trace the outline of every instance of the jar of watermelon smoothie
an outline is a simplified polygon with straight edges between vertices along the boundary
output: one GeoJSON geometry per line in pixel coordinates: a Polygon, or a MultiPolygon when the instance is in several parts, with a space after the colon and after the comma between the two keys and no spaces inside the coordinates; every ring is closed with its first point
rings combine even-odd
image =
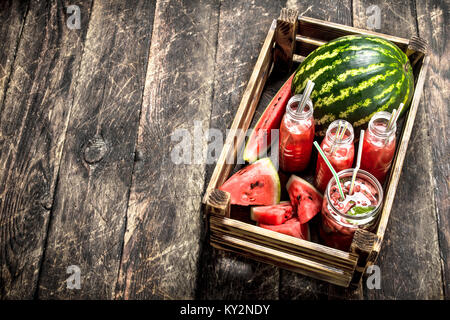
{"type": "Polygon", "coordinates": [[[292,97],[289,101],[286,107],[286,112],[283,118],[280,126],[279,141],[279,164],[281,169],[286,172],[296,172],[303,171],[307,166],[309,162],[311,154],[315,131],[313,112],[313,104],[311,100],[307,98],[305,106],[302,112],[297,112],[297,107],[303,95],[299,94],[292,97]]]}
{"type": "MultiPolygon", "coordinates": [[[[321,144],[321,148],[334,168],[336,172],[338,172],[352,167],[354,156],[354,132],[351,124],[344,120],[336,120],[330,124],[327,130],[326,135],[321,144]],[[346,124],[346,131],[342,133],[342,137],[340,140],[336,135],[339,128],[344,128],[346,124]],[[341,127],[339,127],[339,123],[341,123],[341,127]]],[[[333,176],[330,170],[319,153],[317,161],[314,182],[316,187],[323,193],[326,188],[328,183],[333,176]]]]}
{"type": "Polygon", "coordinates": [[[349,191],[354,168],[339,171],[338,175],[345,197],[342,201],[342,199],[334,178],[330,180],[325,191],[321,214],[320,237],[325,245],[341,250],[348,251],[352,242],[354,233],[358,229],[364,229],[372,231],[377,223],[383,200],[383,190],[381,185],[375,177],[369,173],[360,169],[357,174],[353,192],[350,196],[349,191]]]}
{"type": "Polygon", "coordinates": [[[394,123],[388,131],[387,129],[387,125],[391,116],[390,113],[382,111],[375,114],[371,119],[369,123],[367,132],[364,137],[363,151],[362,151],[360,168],[369,172],[377,178],[380,183],[383,183],[390,168],[395,154],[396,146],[396,124],[394,123]]]}

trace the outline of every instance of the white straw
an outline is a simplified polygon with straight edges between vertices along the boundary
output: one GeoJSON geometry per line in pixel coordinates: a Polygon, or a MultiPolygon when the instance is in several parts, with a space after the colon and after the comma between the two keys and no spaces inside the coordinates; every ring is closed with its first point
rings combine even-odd
{"type": "Polygon", "coordinates": [[[315,84],[313,81],[309,80],[308,81],[306,87],[304,91],[301,99],[298,105],[296,112],[296,114],[301,114],[306,104],[306,102],[312,92],[313,89],[315,84]]]}
{"type": "Polygon", "coordinates": [[[360,167],[362,151],[363,147],[364,134],[364,130],[361,130],[360,135],[359,145],[358,148],[357,161],[355,169],[354,169],[350,187],[349,191],[349,195],[352,195],[357,173],[360,167]]]}
{"type": "Polygon", "coordinates": [[[404,106],[404,105],[402,102],[399,106],[399,108],[393,116],[391,116],[391,119],[389,125],[388,123],[387,131],[391,130],[391,129],[398,119],[400,114],[401,113],[404,106]]]}
{"type": "Polygon", "coordinates": [[[394,109],[393,110],[390,117],[388,121],[388,123],[386,127],[386,131],[388,131],[395,117],[395,115],[397,111],[398,110],[394,109]]]}
{"type": "MultiPolygon", "coordinates": [[[[337,144],[341,142],[344,136],[348,126],[348,122],[344,121],[345,123],[345,124],[341,131],[339,132],[335,135],[335,139],[333,144],[332,149],[330,154],[333,155],[336,150],[337,144]]],[[[341,126],[341,122],[339,122],[339,126],[338,130],[341,126]]]]}

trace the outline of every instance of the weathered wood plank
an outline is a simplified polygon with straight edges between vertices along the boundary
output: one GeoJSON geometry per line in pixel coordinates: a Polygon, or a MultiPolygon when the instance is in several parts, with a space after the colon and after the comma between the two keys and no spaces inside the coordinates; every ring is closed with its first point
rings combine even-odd
{"type": "Polygon", "coordinates": [[[218,21],[219,2],[202,0],[185,2],[173,0],[157,2],[154,23],[154,28],[146,79],[142,112],[140,119],[137,147],[138,160],[135,165],[127,216],[127,223],[118,283],[116,290],[116,299],[191,299],[195,297],[201,227],[202,226],[201,199],[204,182],[205,165],[202,156],[207,145],[202,132],[209,127],[218,21]],[[177,164],[172,156],[181,144],[189,149],[189,155],[184,163],[177,164]],[[185,136],[189,143],[181,142],[176,132],[185,136]],[[200,132],[201,137],[194,137],[195,132],[200,132]]]}
{"type": "MultiPolygon", "coordinates": [[[[272,1],[260,1],[256,2],[242,1],[227,1],[221,1],[218,39],[214,81],[214,96],[211,114],[211,128],[220,130],[225,138],[226,130],[230,127],[256,62],[265,38],[273,20],[279,16],[283,4],[272,1]]],[[[206,239],[202,244],[201,267],[197,293],[197,297],[201,299],[273,299],[278,298],[278,289],[279,277],[278,268],[237,255],[212,248],[206,239]]],[[[206,181],[209,182],[215,163],[207,165],[206,181]]],[[[263,94],[258,109],[269,102],[267,94],[263,94]]],[[[220,153],[214,156],[219,157],[220,153]]]]}
{"type": "Polygon", "coordinates": [[[127,206],[134,160],[134,153],[146,71],[154,11],[154,4],[146,1],[127,2],[109,1],[94,1],[89,23],[80,26],[87,31],[85,48],[78,77],[74,80],[77,84],[63,152],[52,217],[39,285],[38,298],[71,298],[108,299],[113,297],[118,274],[126,219],[127,206]],[[65,280],[70,276],[65,272],[70,265],[79,266],[81,273],[81,289],[68,289],[65,280]]]}
{"type": "Polygon", "coordinates": [[[0,50],[0,110],[1,110],[10,78],[14,61],[15,60],[16,52],[22,32],[25,19],[29,4],[28,1],[15,1],[9,0],[9,1],[0,1],[0,42],[2,45],[2,50],[0,50]]]}
{"type": "MultiPolygon", "coordinates": [[[[47,231],[64,140],[74,92],[72,82],[77,78],[86,30],[71,30],[66,27],[65,7],[69,5],[67,1],[47,3],[42,1],[31,1],[27,14],[0,118],[0,281],[0,296],[7,299],[32,298],[35,294],[47,231]]],[[[87,25],[89,16],[90,3],[79,4],[84,13],[80,23],[87,25]]]]}
{"type": "MultiPolygon", "coordinates": [[[[442,294],[442,287],[437,233],[436,212],[433,189],[429,187],[433,182],[433,163],[431,146],[432,142],[429,136],[428,116],[425,110],[427,100],[423,97],[416,118],[401,176],[398,186],[395,200],[389,220],[388,226],[377,262],[381,272],[381,290],[374,289],[370,290],[364,285],[364,294],[367,299],[421,299],[440,298],[442,294]]],[[[367,8],[371,5],[377,5],[381,10],[381,29],[376,31],[407,38],[417,35],[415,5],[414,1],[405,0],[396,2],[360,0],[353,0],[354,23],[356,27],[367,28],[367,8]]]]}
{"type": "Polygon", "coordinates": [[[426,114],[428,132],[432,145],[431,149],[433,162],[432,183],[436,213],[436,220],[438,224],[440,252],[443,276],[442,280],[446,299],[450,299],[450,218],[449,214],[450,203],[449,196],[450,192],[449,179],[450,175],[449,146],[449,132],[450,128],[448,107],[450,100],[450,65],[449,60],[450,44],[448,40],[450,28],[448,5],[445,1],[431,1],[415,1],[418,21],[418,35],[428,41],[430,48],[430,66],[428,72],[428,81],[424,84],[423,102],[423,110],[426,114]]]}
{"type": "MultiPolygon", "coordinates": [[[[289,271],[281,270],[280,285],[280,299],[303,299],[312,300],[334,298],[339,297],[348,291],[334,285],[329,284],[325,282],[312,279],[289,271]]],[[[311,1],[307,2],[301,1],[288,1],[288,7],[298,9],[301,15],[337,23],[348,25],[352,25],[351,0],[346,1],[311,1]]],[[[360,298],[358,297],[348,295],[348,298],[360,298]]]]}

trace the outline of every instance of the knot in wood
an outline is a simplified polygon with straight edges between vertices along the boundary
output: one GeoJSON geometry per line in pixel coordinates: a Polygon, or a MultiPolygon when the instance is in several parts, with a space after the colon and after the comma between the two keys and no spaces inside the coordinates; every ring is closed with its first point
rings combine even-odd
{"type": "Polygon", "coordinates": [[[92,164],[94,164],[102,160],[106,153],[107,153],[108,149],[105,142],[101,136],[96,136],[89,141],[85,147],[83,153],[84,159],[87,163],[92,164]]]}

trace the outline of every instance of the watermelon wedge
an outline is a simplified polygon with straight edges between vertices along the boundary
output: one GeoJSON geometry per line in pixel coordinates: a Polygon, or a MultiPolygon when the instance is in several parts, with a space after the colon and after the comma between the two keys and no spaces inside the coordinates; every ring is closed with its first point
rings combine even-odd
{"type": "Polygon", "coordinates": [[[231,204],[241,205],[245,206],[250,205],[271,205],[278,204],[280,200],[281,188],[278,173],[276,169],[269,158],[263,158],[245,167],[230,177],[219,189],[230,193],[231,197],[231,204]]]}
{"type": "Polygon", "coordinates": [[[297,217],[293,217],[282,224],[278,225],[261,224],[260,222],[258,225],[259,227],[263,228],[288,235],[306,240],[309,240],[309,228],[307,224],[301,224],[297,217]]]}
{"type": "Polygon", "coordinates": [[[292,82],[295,72],[283,85],[268,105],[255,126],[247,142],[243,155],[244,161],[251,163],[255,161],[262,156],[266,154],[268,148],[271,144],[271,129],[279,129],[282,118],[285,112],[287,103],[291,96],[291,90],[292,82]]]}
{"type": "Polygon", "coordinates": [[[319,212],[321,211],[323,196],[316,188],[303,179],[295,175],[292,175],[289,180],[286,186],[290,199],[292,205],[296,211],[299,220],[301,224],[307,223],[310,220],[319,212]]]}
{"type": "Polygon", "coordinates": [[[276,205],[266,206],[259,206],[251,208],[251,219],[259,223],[274,225],[279,225],[283,223],[287,220],[291,218],[293,214],[293,208],[289,201],[283,201],[276,205]]]}

